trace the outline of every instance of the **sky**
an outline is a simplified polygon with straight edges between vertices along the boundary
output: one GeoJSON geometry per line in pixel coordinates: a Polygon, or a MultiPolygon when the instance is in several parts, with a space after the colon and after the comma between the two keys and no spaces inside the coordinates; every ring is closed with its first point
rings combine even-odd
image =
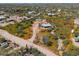
{"type": "Polygon", "coordinates": [[[0,3],[79,3],[79,0],[0,0],[0,3]]]}

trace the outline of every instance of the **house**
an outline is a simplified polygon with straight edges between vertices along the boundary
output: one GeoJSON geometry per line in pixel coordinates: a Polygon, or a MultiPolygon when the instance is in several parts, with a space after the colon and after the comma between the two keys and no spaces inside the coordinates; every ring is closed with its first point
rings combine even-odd
{"type": "Polygon", "coordinates": [[[49,31],[53,30],[54,27],[49,23],[44,23],[39,25],[42,30],[46,30],[49,31]]]}
{"type": "Polygon", "coordinates": [[[4,39],[2,39],[0,43],[0,47],[1,47],[5,48],[9,46],[8,41],[4,39]]]}
{"type": "Polygon", "coordinates": [[[58,12],[61,12],[61,9],[58,9],[58,12]]]}
{"type": "Polygon", "coordinates": [[[4,20],[6,17],[1,15],[0,17],[0,21],[4,20]]]}
{"type": "Polygon", "coordinates": [[[0,44],[1,46],[1,47],[5,48],[9,46],[10,45],[6,42],[4,42],[0,44]]]}
{"type": "Polygon", "coordinates": [[[37,19],[35,20],[37,21],[41,21],[43,20],[39,18],[37,19]]]}
{"type": "Polygon", "coordinates": [[[45,20],[47,19],[44,19],[40,21],[39,25],[40,29],[51,31],[54,27],[55,26],[51,26],[53,25],[49,23],[45,20]]]}
{"type": "Polygon", "coordinates": [[[4,11],[0,11],[0,15],[4,15],[6,13],[4,11]]]}
{"type": "Polygon", "coordinates": [[[42,26],[40,27],[47,28],[48,28],[52,26],[50,23],[44,23],[40,25],[42,26]]]}
{"type": "Polygon", "coordinates": [[[79,36],[77,36],[76,38],[75,36],[75,41],[78,42],[79,42],[79,36]]]}
{"type": "Polygon", "coordinates": [[[0,23],[4,23],[5,22],[5,18],[7,17],[1,15],[0,18],[0,23]]]}
{"type": "Polygon", "coordinates": [[[52,13],[48,13],[48,16],[54,16],[56,14],[52,13]]]}
{"type": "Polygon", "coordinates": [[[78,19],[74,19],[74,24],[79,25],[79,19],[77,18],[78,19]]]}
{"type": "Polygon", "coordinates": [[[37,12],[34,11],[29,11],[28,14],[33,14],[37,12]]]}

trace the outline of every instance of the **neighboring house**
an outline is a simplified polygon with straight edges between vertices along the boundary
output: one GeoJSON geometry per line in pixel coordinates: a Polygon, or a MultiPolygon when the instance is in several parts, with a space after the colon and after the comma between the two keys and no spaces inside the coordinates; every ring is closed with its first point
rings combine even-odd
{"type": "Polygon", "coordinates": [[[1,46],[1,47],[5,48],[9,46],[10,45],[6,42],[4,42],[0,44],[1,46]]]}
{"type": "Polygon", "coordinates": [[[39,18],[37,19],[35,20],[37,21],[41,21],[43,20],[39,18]]]}
{"type": "Polygon", "coordinates": [[[4,23],[6,17],[1,15],[0,18],[0,23],[4,23]]]}
{"type": "Polygon", "coordinates": [[[1,47],[5,48],[9,46],[8,41],[3,39],[2,41],[1,39],[0,46],[1,47]]]}
{"type": "Polygon", "coordinates": [[[0,11],[0,15],[4,15],[6,13],[4,11],[0,11]]]}
{"type": "Polygon", "coordinates": [[[37,12],[34,11],[29,11],[28,14],[33,14],[37,12]]]}
{"type": "Polygon", "coordinates": [[[4,20],[6,17],[1,15],[0,17],[0,21],[4,20]]]}
{"type": "Polygon", "coordinates": [[[56,14],[52,13],[48,13],[48,16],[54,16],[56,14]]]}
{"type": "Polygon", "coordinates": [[[79,42],[79,36],[77,36],[76,38],[75,36],[75,41],[78,42],[79,42]]]}
{"type": "Polygon", "coordinates": [[[44,23],[39,25],[44,28],[48,28],[52,26],[50,23],[44,23]]]}
{"type": "Polygon", "coordinates": [[[78,19],[74,19],[74,24],[79,25],[79,19],[77,18],[78,19]]]}
{"type": "Polygon", "coordinates": [[[46,21],[46,19],[42,19],[44,20],[38,21],[40,22],[39,25],[40,29],[42,29],[50,31],[54,28],[54,25],[51,24],[46,21]]]}

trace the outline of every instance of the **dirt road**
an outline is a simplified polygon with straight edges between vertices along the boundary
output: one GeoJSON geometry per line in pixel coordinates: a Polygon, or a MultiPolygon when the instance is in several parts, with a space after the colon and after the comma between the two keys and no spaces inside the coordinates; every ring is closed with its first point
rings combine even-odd
{"type": "Polygon", "coordinates": [[[35,44],[29,41],[27,41],[23,39],[13,35],[4,30],[0,29],[0,35],[4,37],[5,38],[7,39],[5,40],[9,40],[17,44],[21,47],[25,47],[27,45],[35,48],[41,52],[42,53],[48,56],[56,56],[56,54],[55,54],[51,51],[50,51],[47,49],[41,46],[35,44]]]}

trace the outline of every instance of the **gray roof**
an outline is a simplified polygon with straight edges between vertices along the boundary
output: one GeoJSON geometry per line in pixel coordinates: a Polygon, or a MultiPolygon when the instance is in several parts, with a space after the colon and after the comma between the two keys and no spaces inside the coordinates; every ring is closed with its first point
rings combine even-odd
{"type": "Polygon", "coordinates": [[[5,17],[4,16],[0,16],[0,19],[4,19],[5,17]]]}
{"type": "Polygon", "coordinates": [[[74,38],[76,39],[74,40],[79,40],[79,36],[74,38]]]}
{"type": "Polygon", "coordinates": [[[50,27],[52,25],[49,23],[45,23],[47,24],[41,24],[42,27],[50,27]]]}

